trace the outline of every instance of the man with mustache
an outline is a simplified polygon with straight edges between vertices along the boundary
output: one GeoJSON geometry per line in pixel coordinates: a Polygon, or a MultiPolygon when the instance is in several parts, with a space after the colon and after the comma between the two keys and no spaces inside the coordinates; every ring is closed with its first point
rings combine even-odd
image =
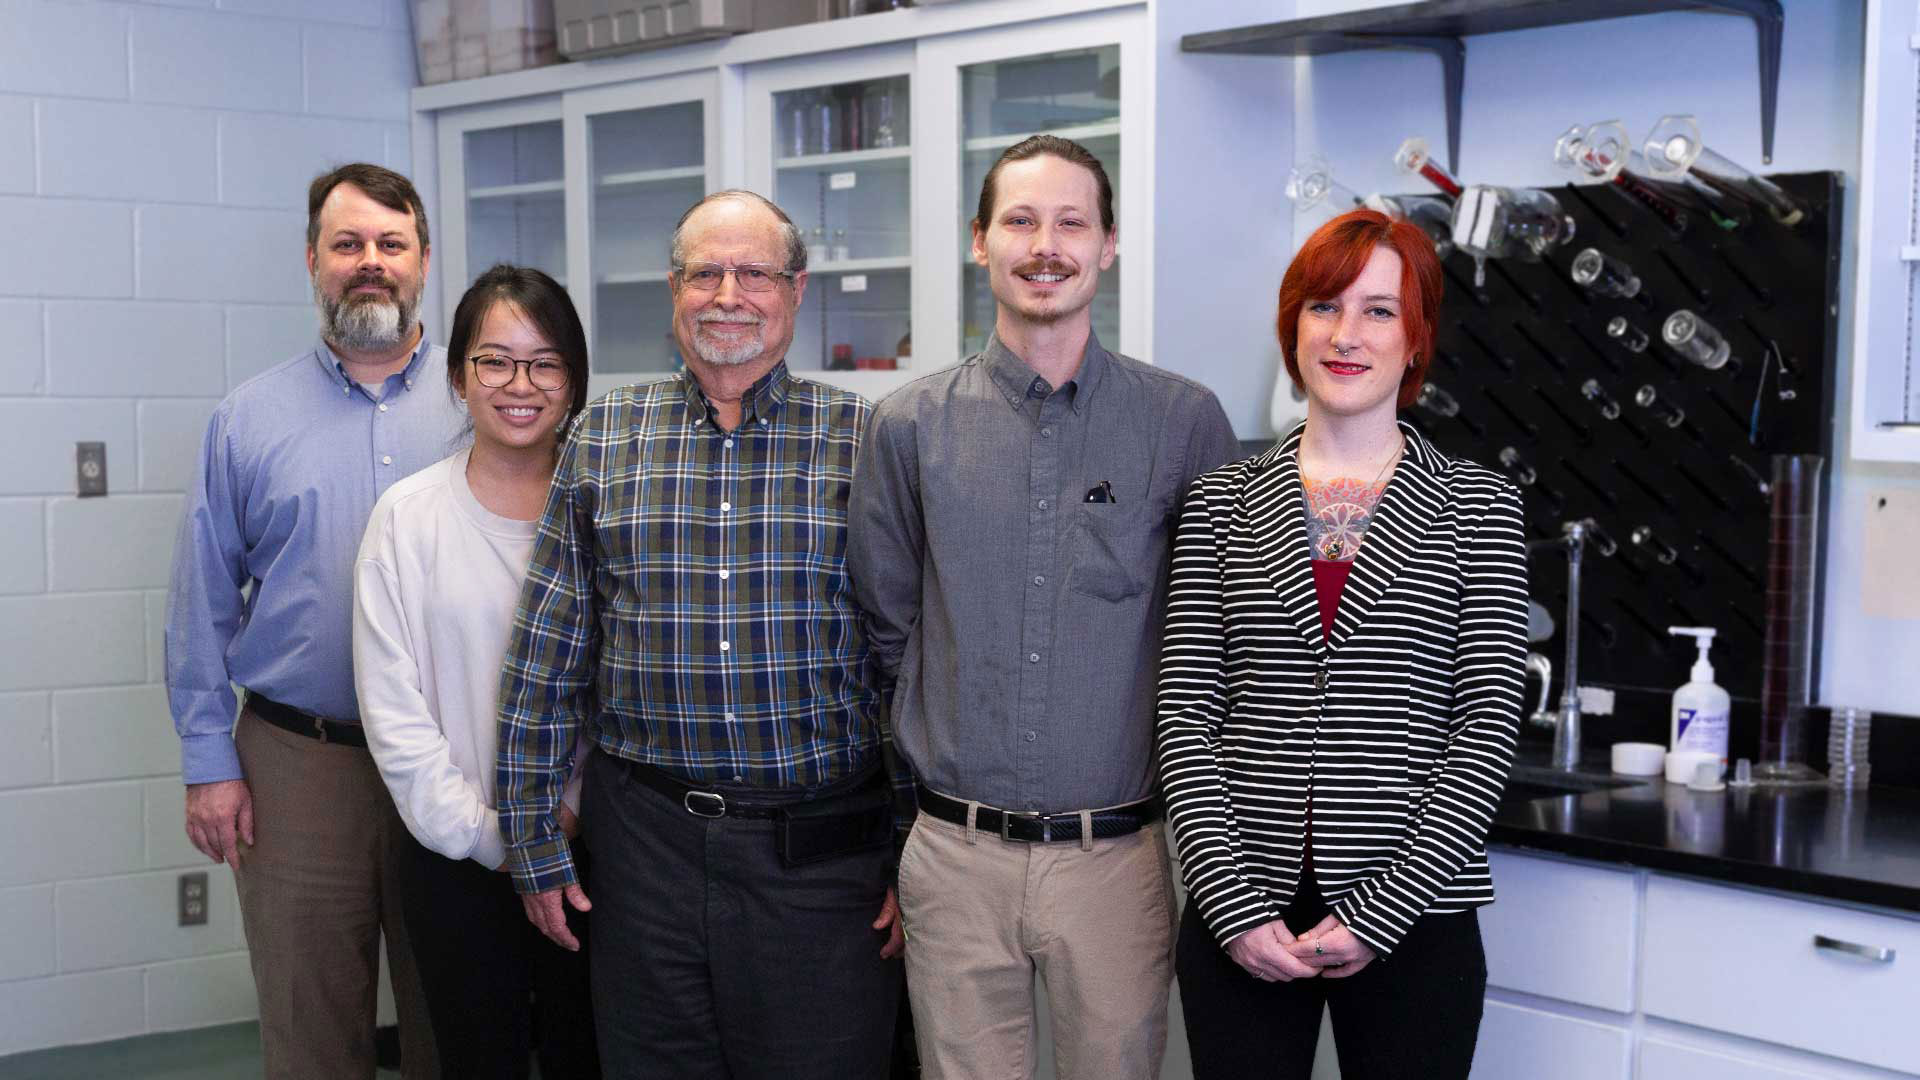
{"type": "Polygon", "coordinates": [[[876,695],[866,685],[867,651],[844,565],[848,489],[868,404],[853,394],[790,376],[784,361],[807,282],[805,241],[784,211],[751,191],[710,194],[682,216],[671,241],[673,324],[687,370],[675,378],[620,389],[586,407],[563,449],[524,587],[502,682],[498,794],[509,865],[531,920],[554,942],[577,949],[561,905],[593,911],[590,971],[602,1065],[607,1077],[868,1080],[885,1077],[899,991],[901,938],[889,883],[889,794],[880,760],[876,695]],[[593,740],[583,788],[582,829],[595,856],[590,903],[555,815],[582,724],[593,740]]]}
{"type": "Polygon", "coordinates": [[[274,1078],[372,1077],[378,946],[384,931],[399,1014],[406,1076],[433,1077],[439,1072],[426,1010],[400,912],[394,856],[407,838],[360,730],[351,663],[352,565],[376,498],[392,483],[445,457],[463,421],[441,377],[446,350],[427,341],[417,315],[429,261],[428,225],[419,195],[406,177],[372,164],[351,164],[326,173],[310,185],[306,256],[322,330],[314,347],[242,384],[218,405],[208,426],[175,551],[165,631],[166,683],[182,750],[187,835],[202,853],[233,868],[259,1001],[265,1075],[274,1078]]]}
{"type": "Polygon", "coordinates": [[[894,740],[915,781],[919,812],[899,859],[898,896],[908,937],[906,975],[926,1078],[1014,1077],[1031,1074],[1035,971],[1046,981],[1057,1074],[1065,1080],[1157,1079],[1164,1051],[1175,922],[1170,867],[1151,766],[1152,716],[1171,533],[1189,480],[1238,456],[1236,439],[1214,394],[1187,379],[1105,350],[1092,331],[1089,307],[1116,252],[1112,189],[1100,160],[1072,141],[1039,135],[1008,148],[986,175],[972,227],[974,260],[986,269],[997,308],[995,331],[983,353],[905,386],[877,405],[855,477],[848,556],[877,664],[891,680],[894,740]]]}

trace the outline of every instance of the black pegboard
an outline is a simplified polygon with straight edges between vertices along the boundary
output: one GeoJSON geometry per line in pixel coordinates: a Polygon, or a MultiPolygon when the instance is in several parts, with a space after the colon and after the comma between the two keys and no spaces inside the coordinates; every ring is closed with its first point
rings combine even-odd
{"type": "MultiPolygon", "coordinates": [[[[1771,176],[1809,209],[1805,220],[1788,228],[1757,211],[1746,225],[1727,232],[1699,211],[1678,235],[1653,213],[1603,185],[1548,188],[1577,222],[1574,240],[1538,261],[1488,260],[1484,285],[1475,288],[1473,260],[1457,251],[1446,260],[1447,291],[1430,380],[1459,402],[1455,417],[1415,408],[1404,414],[1447,451],[1499,469],[1502,448],[1513,447],[1536,476],[1524,489],[1530,539],[1557,537],[1563,521],[1591,516],[1617,547],[1611,556],[1589,547],[1582,591],[1581,682],[1667,692],[1685,680],[1695,650],[1690,640],[1669,638],[1668,625],[1714,625],[1722,632],[1714,648],[1717,681],[1738,699],[1760,697],[1769,501],[1761,489],[1774,453],[1831,453],[1840,247],[1840,182],[1835,172],[1771,176]],[[1690,308],[1729,339],[1735,360],[1716,372],[1690,364],[1660,343],[1661,322],[1676,308],[1690,308]],[[1589,245],[1626,262],[1642,280],[1641,297],[1620,301],[1593,295],[1572,282],[1568,269],[1576,253],[1589,245]],[[1653,340],[1634,354],[1606,336],[1605,326],[1622,315],[1653,340]],[[1635,399],[1646,385],[1686,414],[1676,429],[1635,399]],[[1769,340],[1777,342],[1795,395],[1779,401],[1775,366],[1763,362],[1769,340]],[[1678,556],[1671,564],[1630,539],[1643,526],[1678,556]],[[1581,389],[1590,378],[1620,407],[1612,420],[1581,389]],[[1757,435],[1751,417],[1766,367],[1757,435]]],[[[1531,592],[1561,620],[1565,612],[1565,557],[1543,549],[1530,558],[1531,592]]],[[[1538,648],[1561,661],[1564,629],[1538,648]]]]}

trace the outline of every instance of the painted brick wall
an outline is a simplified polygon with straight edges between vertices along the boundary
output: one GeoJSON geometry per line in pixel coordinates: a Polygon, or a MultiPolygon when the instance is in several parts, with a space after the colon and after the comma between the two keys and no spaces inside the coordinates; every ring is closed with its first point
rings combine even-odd
{"type": "Polygon", "coordinates": [[[251,1018],[252,988],[230,875],[195,852],[182,835],[178,754],[160,683],[163,597],[181,499],[211,407],[238,382],[305,347],[315,328],[302,263],[305,183],[328,166],[355,159],[408,168],[407,95],[415,73],[406,0],[177,0],[171,3],[0,0],[0,413],[0,824],[0,1054],[251,1018]],[[214,886],[208,926],[174,926],[175,875],[182,869],[211,869],[214,886]],[[107,443],[111,493],[106,499],[74,499],[74,442],[107,443]]]}

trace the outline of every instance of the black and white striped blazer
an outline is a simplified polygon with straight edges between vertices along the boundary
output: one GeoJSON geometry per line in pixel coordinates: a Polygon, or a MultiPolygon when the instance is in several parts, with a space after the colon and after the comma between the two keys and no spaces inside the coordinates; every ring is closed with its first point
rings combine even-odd
{"type": "Polygon", "coordinates": [[[1493,900],[1484,841],[1514,755],[1523,686],[1527,590],[1521,499],[1514,485],[1488,469],[1443,454],[1405,423],[1406,453],[1384,492],[1345,585],[1330,638],[1321,631],[1296,450],[1304,427],[1262,455],[1206,473],[1196,481],[1185,506],[1172,559],[1157,725],[1160,775],[1188,892],[1220,943],[1280,915],[1299,885],[1308,795],[1312,796],[1313,864],[1319,886],[1340,921],[1379,953],[1389,954],[1422,913],[1465,911],[1493,900]]]}

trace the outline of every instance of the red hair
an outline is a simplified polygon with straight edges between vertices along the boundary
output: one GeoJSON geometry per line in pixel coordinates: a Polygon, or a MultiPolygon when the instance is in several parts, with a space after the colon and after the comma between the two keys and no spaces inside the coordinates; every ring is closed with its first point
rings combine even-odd
{"type": "Polygon", "coordinates": [[[1320,227],[1307,239],[1285,272],[1279,292],[1277,328],[1285,369],[1296,387],[1303,386],[1297,359],[1297,337],[1300,312],[1307,302],[1337,297],[1358,278],[1375,248],[1385,247],[1401,258],[1401,317],[1408,349],[1407,363],[1397,401],[1400,408],[1410,407],[1419,394],[1431,362],[1435,334],[1443,292],[1443,271],[1430,239],[1419,227],[1370,209],[1355,209],[1337,216],[1320,227]]]}

